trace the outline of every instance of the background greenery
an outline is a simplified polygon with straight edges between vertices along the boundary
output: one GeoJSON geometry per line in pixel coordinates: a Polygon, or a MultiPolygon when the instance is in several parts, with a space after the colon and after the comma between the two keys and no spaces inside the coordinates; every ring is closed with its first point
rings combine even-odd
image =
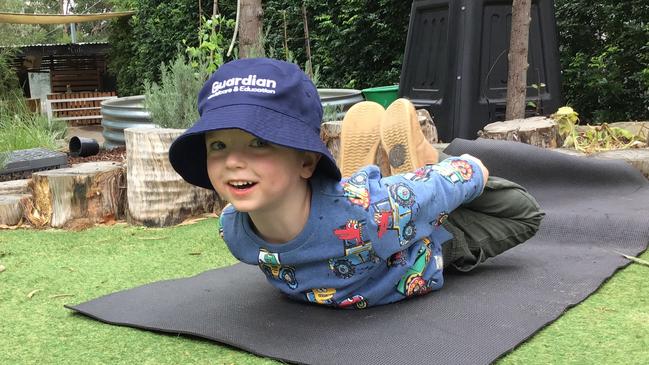
{"type": "MultiPolygon", "coordinates": [[[[95,228],[79,232],[56,230],[30,230],[0,231],[0,264],[6,268],[0,275],[0,337],[2,341],[1,364],[280,364],[276,361],[259,357],[213,342],[185,336],[169,335],[104,324],[73,313],[62,305],[80,303],[99,296],[160,280],[191,276],[216,267],[226,266],[236,262],[217,233],[217,219],[211,218],[193,225],[156,229],[121,225],[95,228]]],[[[635,263],[619,272],[589,298],[566,313],[496,363],[500,365],[529,364],[649,364],[649,293],[646,289],[647,267],[635,263]]],[[[649,251],[641,257],[649,260],[649,251]]]]}
{"type": "MultiPolygon", "coordinates": [[[[649,119],[649,7],[644,0],[619,1],[615,0],[554,0],[558,28],[563,94],[566,103],[578,111],[583,122],[594,122],[649,119]]],[[[363,88],[398,83],[405,46],[411,1],[392,0],[263,0],[267,51],[268,55],[284,59],[288,58],[303,66],[306,62],[302,4],[307,8],[313,66],[319,67],[319,86],[363,88]],[[288,56],[284,45],[285,40],[289,51],[288,56]],[[284,37],[285,22],[287,33],[284,37]]],[[[199,25],[198,0],[75,0],[72,11],[79,13],[112,10],[137,10],[137,15],[129,19],[78,25],[79,41],[94,41],[109,40],[113,46],[109,67],[118,79],[119,94],[124,96],[144,93],[144,80],[160,82],[160,62],[172,63],[178,46],[185,39],[190,46],[196,46],[199,25]]],[[[37,26],[0,24],[0,45],[61,42],[69,40],[60,26],[37,26]]],[[[15,0],[0,0],[0,11],[60,13],[59,0],[35,0],[27,2],[15,0]]],[[[217,3],[220,10],[228,19],[235,19],[236,0],[222,0],[217,3]]],[[[211,13],[213,1],[205,0],[201,2],[205,16],[211,13]]],[[[222,36],[229,40],[233,30],[225,29],[222,36]]]]}

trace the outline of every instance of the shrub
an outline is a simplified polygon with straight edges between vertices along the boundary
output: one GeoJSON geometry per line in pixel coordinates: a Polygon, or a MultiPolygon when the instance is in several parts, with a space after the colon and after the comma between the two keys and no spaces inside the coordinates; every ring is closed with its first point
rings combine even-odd
{"type": "Polygon", "coordinates": [[[177,128],[184,129],[190,127],[198,118],[197,97],[202,85],[208,77],[207,66],[193,68],[182,53],[178,53],[172,64],[168,66],[163,62],[160,66],[160,83],[150,82],[145,82],[145,106],[150,111],[153,122],[164,128],[177,128]]]}

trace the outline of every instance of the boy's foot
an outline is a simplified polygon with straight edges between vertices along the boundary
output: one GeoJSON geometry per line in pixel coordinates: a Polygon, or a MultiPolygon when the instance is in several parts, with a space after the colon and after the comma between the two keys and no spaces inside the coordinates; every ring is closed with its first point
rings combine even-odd
{"type": "Polygon", "coordinates": [[[375,159],[380,139],[379,125],[384,116],[385,112],[384,108],[378,103],[367,101],[363,101],[352,106],[346,113],[342,123],[342,127],[340,137],[340,149],[339,166],[343,178],[347,178],[363,167],[375,163],[375,159]]]}
{"type": "Polygon", "coordinates": [[[388,157],[391,173],[391,175],[413,171],[427,164],[433,164],[437,163],[439,158],[437,150],[427,141],[423,133],[419,124],[417,114],[414,106],[408,99],[400,98],[391,103],[386,110],[385,116],[381,123],[381,141],[388,157]]]}

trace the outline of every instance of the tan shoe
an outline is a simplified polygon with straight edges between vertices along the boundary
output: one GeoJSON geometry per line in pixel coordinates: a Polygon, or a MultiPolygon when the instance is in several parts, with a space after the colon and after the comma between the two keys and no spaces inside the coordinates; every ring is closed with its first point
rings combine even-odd
{"type": "Polygon", "coordinates": [[[375,158],[379,144],[380,138],[379,125],[384,116],[385,112],[384,108],[378,103],[368,101],[364,101],[353,105],[346,113],[342,123],[342,127],[340,137],[339,166],[343,178],[347,178],[364,166],[375,164],[375,158]]]}
{"type": "Polygon", "coordinates": [[[417,114],[414,106],[408,99],[400,98],[391,103],[386,110],[385,116],[381,123],[380,129],[381,133],[381,142],[387,154],[392,175],[413,171],[427,164],[432,164],[437,163],[439,158],[437,150],[427,141],[423,133],[419,124],[417,114]]]}

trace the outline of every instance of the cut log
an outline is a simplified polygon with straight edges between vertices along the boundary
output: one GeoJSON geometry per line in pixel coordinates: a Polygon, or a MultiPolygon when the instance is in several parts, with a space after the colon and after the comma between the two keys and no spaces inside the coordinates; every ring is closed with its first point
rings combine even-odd
{"type": "Polygon", "coordinates": [[[431,144],[435,144],[439,142],[437,130],[433,120],[429,113],[426,109],[419,109],[415,112],[417,112],[418,118],[422,131],[426,138],[431,144]]]}
{"type": "Polygon", "coordinates": [[[649,178],[649,149],[641,149],[623,149],[606,151],[593,154],[589,156],[590,158],[613,160],[621,160],[626,162],[640,171],[645,177],[649,178]]]}
{"type": "MultiPolygon", "coordinates": [[[[331,121],[329,122],[324,122],[321,126],[321,138],[329,150],[336,161],[339,159],[340,137],[342,121],[331,121]]],[[[436,144],[438,141],[438,137],[437,130],[430,115],[427,111],[422,109],[423,110],[417,110],[418,118],[422,131],[427,140],[432,144],[436,144]]],[[[380,144],[375,157],[375,163],[380,169],[383,176],[390,176],[390,170],[388,157],[381,144],[380,144]]]]}
{"type": "Polygon", "coordinates": [[[29,199],[30,195],[26,194],[22,194],[18,195],[0,195],[0,225],[10,226],[14,226],[20,223],[23,217],[24,209],[23,200],[29,199]]]}
{"type": "Polygon", "coordinates": [[[481,138],[511,141],[516,141],[544,148],[556,148],[559,143],[558,125],[551,119],[543,117],[533,117],[531,118],[510,120],[508,121],[491,123],[485,126],[477,135],[481,138]]]}
{"type": "Polygon", "coordinates": [[[24,194],[26,194],[29,192],[28,185],[30,179],[23,179],[21,180],[15,180],[0,182],[0,195],[24,194]]]}
{"type": "Polygon", "coordinates": [[[127,157],[127,190],[128,208],[127,221],[131,224],[160,227],[178,224],[187,218],[220,209],[222,203],[214,191],[196,187],[184,181],[181,176],[177,174],[169,162],[168,155],[170,144],[185,131],[178,129],[148,128],[130,128],[125,130],[125,134],[127,157]]]}
{"type": "Polygon", "coordinates": [[[29,185],[33,195],[33,203],[26,208],[25,214],[30,223],[37,227],[49,226],[59,228],[78,219],[88,219],[95,223],[100,223],[116,219],[120,214],[120,206],[123,199],[120,187],[123,182],[123,168],[121,163],[104,161],[83,163],[67,168],[37,172],[33,174],[29,185]]]}

